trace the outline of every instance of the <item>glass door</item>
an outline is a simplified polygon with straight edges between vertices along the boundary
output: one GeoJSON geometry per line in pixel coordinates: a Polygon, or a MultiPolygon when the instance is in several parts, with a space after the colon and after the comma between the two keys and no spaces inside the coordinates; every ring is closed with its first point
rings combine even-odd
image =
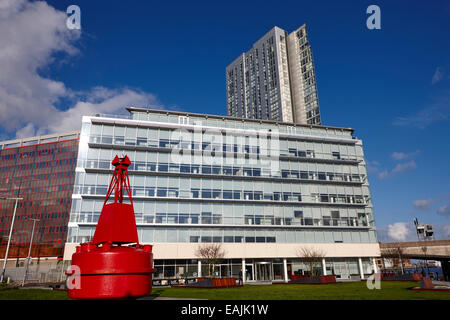
{"type": "Polygon", "coordinates": [[[272,267],[271,263],[267,262],[263,262],[261,263],[257,263],[255,264],[256,268],[256,280],[261,281],[270,281],[273,279],[272,274],[272,267]]]}
{"type": "Polygon", "coordinates": [[[253,264],[248,264],[244,265],[246,266],[246,281],[254,281],[254,275],[253,264]]]}
{"type": "Polygon", "coordinates": [[[346,263],[344,262],[335,262],[334,265],[334,272],[337,277],[337,278],[346,279],[350,278],[349,271],[346,263]]]}

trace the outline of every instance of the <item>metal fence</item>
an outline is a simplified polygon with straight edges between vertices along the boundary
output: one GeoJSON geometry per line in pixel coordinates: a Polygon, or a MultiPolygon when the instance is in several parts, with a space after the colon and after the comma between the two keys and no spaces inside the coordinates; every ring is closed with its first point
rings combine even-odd
{"type": "MultiPolygon", "coordinates": [[[[40,283],[44,284],[47,283],[66,282],[66,277],[65,272],[70,264],[69,260],[67,262],[50,265],[46,265],[34,264],[29,266],[27,272],[25,266],[21,267],[7,267],[5,271],[4,281],[8,281],[8,279],[10,283],[22,283],[25,275],[25,271],[27,273],[26,278],[25,283],[40,283]]],[[[0,267],[0,273],[2,270],[0,267]]]]}

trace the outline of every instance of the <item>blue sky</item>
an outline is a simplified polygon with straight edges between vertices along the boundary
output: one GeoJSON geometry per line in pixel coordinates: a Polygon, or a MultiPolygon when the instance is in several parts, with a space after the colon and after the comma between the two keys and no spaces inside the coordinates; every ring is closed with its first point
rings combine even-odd
{"type": "Polygon", "coordinates": [[[381,240],[397,235],[398,239],[414,239],[412,219],[417,216],[420,223],[434,223],[439,238],[450,238],[450,171],[448,167],[450,128],[450,4],[446,1],[279,1],[273,2],[251,1],[62,1],[48,1],[46,6],[18,0],[21,6],[0,14],[0,23],[17,24],[14,31],[19,37],[0,31],[0,41],[12,48],[23,47],[22,62],[12,55],[6,60],[0,56],[0,67],[17,64],[29,66],[22,72],[11,71],[8,79],[0,79],[0,110],[15,121],[8,121],[1,116],[0,138],[5,139],[70,128],[70,115],[91,109],[116,112],[123,102],[201,113],[226,114],[225,87],[225,67],[275,25],[290,32],[306,22],[314,55],[321,114],[324,125],[352,127],[364,143],[376,219],[381,240]],[[81,32],[62,29],[66,7],[76,3],[81,9],[81,32]],[[381,8],[381,30],[369,30],[366,26],[366,8],[373,3],[381,8]],[[49,93],[25,95],[19,92],[33,86],[46,89],[49,93]],[[33,23],[26,24],[17,12],[37,16],[33,23]],[[57,110],[64,120],[50,122],[52,110],[57,110]],[[14,106],[22,97],[28,107],[14,106]],[[22,86],[10,87],[14,76],[22,86]],[[15,93],[2,99],[2,90],[15,93]],[[41,38],[39,32],[46,33],[49,37],[41,38]]]}

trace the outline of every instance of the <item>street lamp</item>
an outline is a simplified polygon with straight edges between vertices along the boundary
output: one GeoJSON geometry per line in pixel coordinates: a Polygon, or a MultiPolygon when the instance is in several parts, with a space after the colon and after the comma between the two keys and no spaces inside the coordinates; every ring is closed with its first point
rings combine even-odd
{"type": "Polygon", "coordinates": [[[25,272],[24,277],[22,283],[22,285],[23,287],[26,280],[29,264],[31,257],[31,252],[33,239],[35,227],[36,222],[38,222],[41,220],[39,219],[35,219],[31,218],[27,220],[31,220],[33,221],[33,225],[31,237],[29,249],[27,259],[25,272]]]}
{"type": "Polygon", "coordinates": [[[2,273],[0,279],[0,283],[2,283],[4,278],[6,267],[10,246],[11,239],[12,235],[15,218],[16,214],[17,206],[19,200],[23,200],[23,198],[15,197],[17,198],[11,197],[12,198],[6,197],[0,197],[0,200],[15,200],[15,203],[13,215],[10,230],[8,240],[6,252],[5,254],[3,268],[2,273]]]}
{"type": "MultiPolygon", "coordinates": [[[[416,217],[414,220],[415,227],[416,225],[416,230],[419,242],[422,240],[425,241],[432,238],[434,233],[434,231],[432,225],[428,224],[419,225],[418,220],[416,217]]],[[[425,258],[425,262],[427,270],[427,274],[429,277],[429,270],[427,252],[427,246],[422,246],[422,251],[424,252],[425,258]]]]}
{"type": "Polygon", "coordinates": [[[429,268],[428,264],[427,251],[427,247],[425,246],[423,247],[422,248],[423,253],[424,251],[425,257],[425,262],[427,270],[427,274],[429,277],[429,268]]]}

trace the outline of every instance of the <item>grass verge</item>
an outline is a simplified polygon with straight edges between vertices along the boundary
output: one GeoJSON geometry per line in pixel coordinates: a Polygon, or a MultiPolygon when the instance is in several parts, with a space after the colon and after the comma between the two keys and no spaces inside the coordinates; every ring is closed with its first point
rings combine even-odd
{"type": "MultiPolygon", "coordinates": [[[[383,281],[380,290],[369,290],[366,286],[366,282],[355,282],[320,285],[296,284],[252,285],[247,285],[237,288],[215,289],[185,288],[153,288],[151,296],[158,297],[189,298],[196,299],[223,300],[450,300],[450,292],[415,291],[409,289],[420,285],[416,282],[405,282],[383,281]]],[[[26,290],[9,288],[0,290],[0,300],[68,300],[66,291],[53,290],[31,289],[26,290]]]]}

